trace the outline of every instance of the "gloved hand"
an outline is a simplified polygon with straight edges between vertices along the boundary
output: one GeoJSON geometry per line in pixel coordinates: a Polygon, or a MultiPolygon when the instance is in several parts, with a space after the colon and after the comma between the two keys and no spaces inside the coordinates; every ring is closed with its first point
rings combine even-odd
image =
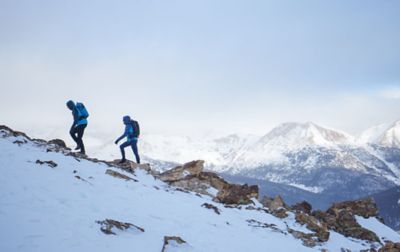
{"type": "Polygon", "coordinates": [[[117,139],[114,143],[117,145],[118,144],[118,140],[117,139]]]}

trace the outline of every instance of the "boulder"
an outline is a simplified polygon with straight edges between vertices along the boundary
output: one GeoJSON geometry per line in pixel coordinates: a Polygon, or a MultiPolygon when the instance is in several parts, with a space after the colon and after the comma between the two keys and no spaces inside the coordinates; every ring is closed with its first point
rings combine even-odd
{"type": "Polygon", "coordinates": [[[279,218],[285,218],[289,215],[286,213],[288,209],[289,211],[289,206],[284,202],[282,198],[279,195],[274,198],[270,198],[267,196],[263,196],[265,197],[261,200],[261,204],[265,207],[269,209],[273,215],[279,218]]]}
{"type": "Polygon", "coordinates": [[[363,240],[366,240],[374,242],[378,242],[380,241],[377,235],[373,232],[369,230],[362,227],[356,220],[351,210],[347,209],[341,209],[331,208],[327,211],[327,215],[322,220],[327,224],[328,228],[342,234],[347,237],[351,237],[363,240]]]}
{"type": "Polygon", "coordinates": [[[301,201],[303,202],[300,202],[296,204],[291,207],[292,209],[293,210],[297,212],[302,212],[307,214],[311,214],[312,208],[311,204],[306,201],[301,201]]]}
{"type": "Polygon", "coordinates": [[[394,243],[390,241],[389,241],[387,242],[386,242],[384,246],[383,246],[377,251],[380,252],[400,252],[400,242],[398,243],[394,243]]]}
{"type": "Polygon", "coordinates": [[[252,203],[251,198],[258,198],[258,190],[259,192],[258,186],[255,185],[251,186],[246,185],[248,184],[243,185],[227,184],[220,190],[219,191],[215,199],[220,202],[226,204],[248,204],[252,203]]]}
{"type": "Polygon", "coordinates": [[[167,182],[172,182],[176,181],[181,180],[187,176],[189,175],[196,176],[200,174],[203,170],[204,165],[204,161],[202,160],[196,160],[198,161],[193,161],[166,171],[160,174],[159,177],[162,181],[167,182]]]}
{"type": "Polygon", "coordinates": [[[297,212],[295,218],[297,222],[303,225],[306,225],[306,228],[314,232],[315,237],[317,237],[318,241],[323,242],[325,242],[329,240],[330,233],[329,232],[325,223],[319,221],[314,217],[302,212],[297,212]]]}
{"type": "Polygon", "coordinates": [[[60,148],[68,149],[67,148],[67,147],[64,141],[60,139],[54,139],[49,141],[48,140],[48,144],[53,144],[59,147],[60,148]]]}

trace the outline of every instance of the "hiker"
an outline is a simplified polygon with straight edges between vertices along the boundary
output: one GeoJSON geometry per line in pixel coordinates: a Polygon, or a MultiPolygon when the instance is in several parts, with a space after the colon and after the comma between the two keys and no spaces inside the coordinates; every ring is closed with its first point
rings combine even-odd
{"type": "Polygon", "coordinates": [[[75,104],[72,100],[69,100],[66,104],[68,108],[72,111],[73,119],[73,123],[70,130],[70,134],[73,139],[76,143],[77,145],[75,149],[76,150],[80,150],[80,154],[85,154],[85,148],[82,139],[84,132],[85,128],[86,128],[88,123],[87,118],[89,115],[83,103],[79,103],[79,102],[75,104]]]}
{"type": "Polygon", "coordinates": [[[123,118],[123,122],[125,125],[125,130],[122,136],[121,136],[115,141],[115,145],[116,144],[125,137],[127,137],[127,141],[120,145],[120,149],[122,156],[120,163],[122,163],[126,162],[125,154],[125,150],[124,149],[130,145],[136,158],[136,162],[140,165],[140,158],[138,152],[137,144],[139,135],[140,135],[140,130],[139,125],[137,121],[133,120],[128,116],[124,116],[123,118]]]}

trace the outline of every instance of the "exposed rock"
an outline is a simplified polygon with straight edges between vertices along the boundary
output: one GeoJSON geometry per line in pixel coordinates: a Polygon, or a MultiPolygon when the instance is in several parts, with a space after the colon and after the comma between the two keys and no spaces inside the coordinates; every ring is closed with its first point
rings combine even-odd
{"type": "Polygon", "coordinates": [[[26,140],[20,141],[21,140],[16,140],[12,143],[17,144],[19,145],[17,146],[22,146],[20,145],[25,144],[28,142],[26,140]]]}
{"type": "Polygon", "coordinates": [[[100,161],[100,160],[97,162],[103,162],[110,166],[119,168],[133,174],[136,169],[140,169],[144,170],[148,173],[154,176],[157,176],[158,174],[157,172],[151,169],[150,164],[138,164],[132,161],[128,160],[126,162],[122,163],[119,162],[122,160],[118,159],[117,160],[109,161],[100,161]]]}
{"type": "Polygon", "coordinates": [[[5,134],[3,136],[7,137],[8,136],[12,136],[16,137],[21,136],[29,140],[33,140],[31,138],[24,133],[23,132],[15,131],[8,127],[4,125],[0,125],[0,130],[4,131],[5,134]]]}
{"type": "Polygon", "coordinates": [[[227,204],[248,204],[252,203],[252,198],[258,198],[258,186],[255,185],[251,186],[246,185],[248,184],[242,185],[235,185],[227,184],[219,191],[215,199],[222,203],[227,204]]]}
{"type": "Polygon", "coordinates": [[[180,237],[176,236],[164,236],[164,242],[163,247],[161,252],[167,252],[167,248],[171,243],[184,244],[187,242],[185,241],[180,237]]]}
{"type": "Polygon", "coordinates": [[[204,161],[202,160],[196,160],[198,161],[193,161],[166,171],[160,174],[159,178],[163,181],[166,182],[172,182],[180,180],[189,175],[193,175],[196,176],[200,174],[203,170],[204,161]]]}
{"type": "Polygon", "coordinates": [[[46,161],[36,160],[36,164],[40,164],[41,165],[46,164],[50,167],[53,168],[57,167],[57,164],[53,161],[46,161]]]}
{"type": "Polygon", "coordinates": [[[375,233],[371,231],[360,226],[358,222],[356,221],[355,217],[350,210],[346,209],[342,209],[330,208],[327,213],[323,219],[323,221],[327,224],[328,228],[342,234],[347,237],[351,237],[363,240],[366,240],[375,242],[379,242],[379,239],[375,233]]]}
{"type": "Polygon", "coordinates": [[[215,213],[219,215],[220,215],[220,210],[215,206],[211,204],[205,203],[201,206],[203,207],[214,210],[215,213]]]}
{"type": "Polygon", "coordinates": [[[332,211],[335,209],[345,209],[350,210],[353,215],[357,215],[361,216],[365,218],[373,217],[377,217],[378,215],[378,209],[376,204],[373,198],[367,198],[365,199],[353,201],[347,201],[338,203],[334,203],[328,210],[327,212],[332,211]]]}
{"type": "Polygon", "coordinates": [[[187,190],[214,197],[215,200],[226,204],[247,204],[251,203],[251,197],[258,197],[258,186],[238,185],[232,185],[227,182],[216,174],[211,172],[203,172],[204,161],[200,160],[196,160],[174,168],[158,175],[157,177],[161,180],[168,183],[173,186],[187,190]],[[210,192],[210,188],[214,188],[218,191],[217,195],[210,192]]]}
{"type": "Polygon", "coordinates": [[[378,252],[400,252],[400,242],[398,243],[394,243],[390,241],[388,242],[386,242],[384,246],[379,249],[378,252]]]}
{"type": "Polygon", "coordinates": [[[314,235],[312,234],[307,234],[303,232],[294,230],[289,228],[288,231],[294,237],[297,239],[303,240],[302,241],[304,246],[310,247],[314,247],[317,245],[317,241],[314,239],[314,235]]]}
{"type": "Polygon", "coordinates": [[[137,182],[137,180],[125,175],[110,169],[107,169],[105,173],[111,176],[122,179],[127,180],[127,181],[130,180],[137,182]]]}
{"type": "Polygon", "coordinates": [[[289,207],[283,200],[280,196],[276,196],[274,199],[267,197],[269,196],[264,196],[264,197],[261,201],[262,205],[270,210],[273,215],[279,218],[285,218],[289,215],[285,212],[290,209],[289,208],[289,207]]]}
{"type": "Polygon", "coordinates": [[[142,228],[130,223],[120,222],[115,220],[109,219],[107,219],[103,221],[97,221],[95,222],[101,225],[101,226],[100,230],[104,233],[109,235],[111,234],[116,235],[115,231],[112,230],[115,228],[122,231],[132,228],[134,228],[140,231],[140,232],[144,232],[146,231],[142,228]]]}
{"type": "Polygon", "coordinates": [[[49,144],[53,144],[61,148],[67,149],[67,147],[64,141],[60,139],[55,139],[48,141],[49,144]]]}
{"type": "Polygon", "coordinates": [[[296,204],[291,207],[292,209],[293,210],[297,212],[302,212],[307,214],[311,214],[312,207],[311,204],[306,201],[301,201],[303,202],[300,202],[296,204]]]}
{"type": "Polygon", "coordinates": [[[314,232],[315,236],[317,237],[319,242],[325,242],[329,240],[329,238],[330,234],[325,223],[321,222],[320,222],[314,217],[302,212],[297,212],[295,218],[297,222],[301,224],[306,225],[306,228],[314,232]]]}
{"type": "Polygon", "coordinates": [[[287,233],[280,229],[274,224],[263,223],[253,219],[249,219],[251,220],[246,220],[249,224],[249,226],[254,227],[266,228],[270,229],[275,232],[281,233],[286,235],[287,233]]]}

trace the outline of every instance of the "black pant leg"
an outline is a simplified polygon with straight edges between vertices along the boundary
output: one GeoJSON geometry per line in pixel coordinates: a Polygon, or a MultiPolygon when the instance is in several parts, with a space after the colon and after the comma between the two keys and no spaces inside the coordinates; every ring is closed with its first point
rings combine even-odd
{"type": "Polygon", "coordinates": [[[122,159],[125,159],[125,151],[124,149],[130,145],[130,142],[127,141],[125,142],[124,143],[120,145],[120,149],[122,157],[122,159]]]}
{"type": "Polygon", "coordinates": [[[85,149],[82,138],[83,138],[84,131],[87,125],[85,124],[81,125],[79,125],[76,127],[77,137],[77,143],[80,148],[81,153],[85,153],[85,149]]]}
{"type": "Polygon", "coordinates": [[[137,140],[132,140],[131,146],[136,159],[136,161],[139,165],[140,163],[140,158],[138,153],[137,140]]]}

